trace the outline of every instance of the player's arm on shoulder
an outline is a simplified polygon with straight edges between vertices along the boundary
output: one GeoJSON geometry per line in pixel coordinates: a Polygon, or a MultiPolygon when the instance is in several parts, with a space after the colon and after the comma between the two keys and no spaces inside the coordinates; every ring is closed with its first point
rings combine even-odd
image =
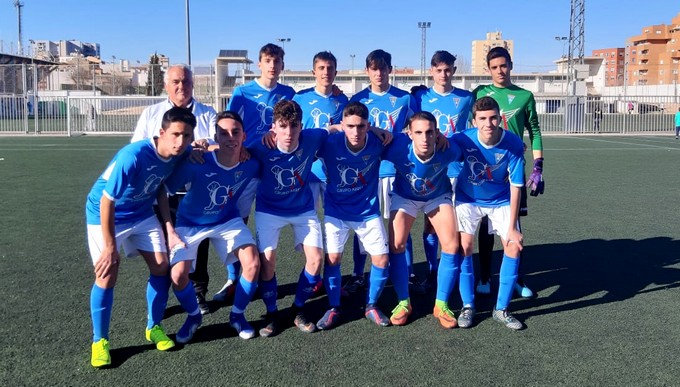
{"type": "Polygon", "coordinates": [[[106,279],[118,264],[120,259],[115,237],[115,202],[105,194],[103,194],[100,201],[100,220],[102,234],[104,245],[101,251],[100,256],[95,266],[95,273],[97,278],[102,279],[106,279]]]}

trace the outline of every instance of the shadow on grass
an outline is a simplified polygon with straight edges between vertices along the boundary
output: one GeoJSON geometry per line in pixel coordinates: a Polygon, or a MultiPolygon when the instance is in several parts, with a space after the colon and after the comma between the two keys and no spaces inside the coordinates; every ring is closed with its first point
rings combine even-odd
{"type": "MultiPolygon", "coordinates": [[[[626,300],[641,294],[680,287],[680,267],[672,267],[680,262],[680,241],[665,237],[657,237],[640,240],[624,239],[611,240],[591,239],[561,244],[548,244],[526,247],[522,254],[524,261],[522,271],[528,286],[539,295],[533,299],[514,298],[510,308],[522,319],[626,300]]],[[[498,279],[497,275],[500,263],[500,252],[495,251],[493,264],[492,295],[487,297],[476,296],[476,303],[479,319],[487,318],[494,305],[498,279]]],[[[455,294],[451,297],[453,305],[460,301],[455,294]]]]}

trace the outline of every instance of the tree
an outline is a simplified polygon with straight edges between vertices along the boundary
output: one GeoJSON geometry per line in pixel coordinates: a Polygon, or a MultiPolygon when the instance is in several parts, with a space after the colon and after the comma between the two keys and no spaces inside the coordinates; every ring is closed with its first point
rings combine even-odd
{"type": "Polygon", "coordinates": [[[160,59],[156,52],[150,58],[148,74],[147,79],[146,95],[151,96],[156,96],[160,95],[163,90],[163,77],[164,75],[160,63],[160,59]]]}

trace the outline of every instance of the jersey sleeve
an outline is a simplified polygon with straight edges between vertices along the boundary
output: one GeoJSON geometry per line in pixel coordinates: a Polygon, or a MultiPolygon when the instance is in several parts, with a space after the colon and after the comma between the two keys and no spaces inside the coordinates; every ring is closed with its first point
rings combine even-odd
{"type": "Polygon", "coordinates": [[[536,111],[536,103],[533,94],[530,97],[526,107],[527,111],[526,113],[527,121],[525,124],[525,127],[528,131],[529,136],[532,150],[543,150],[541,133],[538,119],[538,115],[536,111]]]}
{"type": "Polygon", "coordinates": [[[524,177],[525,162],[523,154],[523,144],[521,140],[518,140],[509,153],[508,169],[509,175],[510,185],[515,186],[521,187],[525,184],[524,177]]]}
{"type": "Polygon", "coordinates": [[[106,182],[103,193],[108,198],[114,202],[122,198],[130,182],[136,173],[136,170],[138,166],[137,159],[134,155],[127,153],[119,155],[107,168],[102,177],[106,182]]]}
{"type": "Polygon", "coordinates": [[[227,110],[233,111],[237,113],[244,119],[244,97],[241,90],[241,86],[234,89],[233,94],[230,100],[228,105],[227,110]]]}

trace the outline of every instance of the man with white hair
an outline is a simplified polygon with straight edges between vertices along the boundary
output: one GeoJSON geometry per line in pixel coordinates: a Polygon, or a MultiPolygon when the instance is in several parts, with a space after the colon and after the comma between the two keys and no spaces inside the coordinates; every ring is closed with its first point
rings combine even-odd
{"type": "MultiPolygon", "coordinates": [[[[177,64],[169,67],[164,76],[165,91],[169,97],[165,100],[148,107],[142,112],[134,132],[131,142],[137,141],[158,136],[161,120],[164,113],[173,107],[181,107],[191,110],[197,121],[193,134],[192,145],[193,149],[201,149],[206,150],[217,147],[214,141],[216,118],[216,113],[214,109],[199,102],[193,98],[193,75],[190,67],[182,64],[177,64]]],[[[208,290],[209,276],[207,270],[207,264],[209,243],[206,239],[199,247],[197,255],[196,267],[192,277],[201,314],[209,314],[209,308],[205,296],[208,290]]],[[[170,206],[174,215],[178,205],[179,198],[175,196],[170,198],[170,206]]]]}

